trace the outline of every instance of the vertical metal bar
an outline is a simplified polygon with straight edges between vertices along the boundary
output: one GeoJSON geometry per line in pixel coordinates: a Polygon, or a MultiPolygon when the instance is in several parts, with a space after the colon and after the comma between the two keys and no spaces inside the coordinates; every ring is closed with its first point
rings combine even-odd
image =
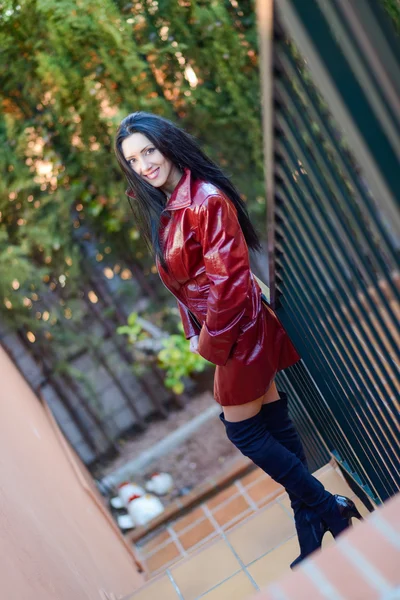
{"type": "MultiPolygon", "coordinates": [[[[293,414],[302,420],[299,408],[303,403],[329,447],[373,499],[384,500],[400,488],[400,417],[399,413],[400,371],[398,328],[399,238],[400,220],[395,200],[400,193],[395,171],[395,148],[400,146],[398,119],[392,109],[395,105],[392,86],[384,73],[375,73],[375,66],[382,63],[381,48],[365,35],[364,24],[373,32],[374,11],[369,6],[359,23],[353,16],[362,9],[348,8],[344,0],[328,6],[323,0],[310,0],[306,7],[302,0],[280,0],[276,5],[280,30],[275,49],[275,148],[274,257],[276,294],[280,293],[278,314],[302,355],[304,361],[278,377],[279,382],[287,376],[294,390],[293,414]],[[307,378],[301,368],[303,362],[310,374],[307,378]],[[385,89],[380,89],[378,81],[383,81],[385,89]]],[[[400,68],[392,52],[391,70],[400,68]]],[[[318,454],[318,447],[311,442],[308,449],[318,454]]],[[[304,435],[311,434],[305,424],[304,435]]]]}
{"type": "MultiPolygon", "coordinates": [[[[330,447],[331,451],[339,449],[352,466],[353,470],[361,473],[365,481],[371,482],[371,472],[366,468],[369,463],[368,457],[361,446],[361,456],[358,450],[359,440],[353,446],[348,436],[348,431],[352,429],[348,424],[344,408],[341,403],[343,392],[341,385],[329,362],[329,358],[326,354],[324,348],[318,346],[318,341],[310,327],[305,328],[303,321],[299,320],[300,312],[296,303],[296,299],[290,290],[286,290],[282,302],[282,310],[285,316],[285,323],[289,331],[293,329],[307,342],[301,350],[302,357],[309,370],[317,380],[322,393],[322,397],[311,404],[311,398],[307,400],[311,415],[315,418],[318,412],[319,429],[324,439],[327,428],[334,446],[330,447]],[[318,352],[311,351],[313,347],[318,347],[318,352]],[[292,310],[294,305],[297,310],[292,310]]],[[[375,484],[371,484],[376,494],[375,484]]],[[[384,493],[382,497],[386,498],[388,494],[384,493]]]]}
{"type": "MultiPolygon", "coordinates": [[[[325,183],[320,171],[314,165],[315,163],[310,155],[309,150],[303,148],[303,152],[300,151],[301,145],[299,134],[289,116],[286,115],[286,119],[280,118],[279,120],[284,130],[285,136],[290,140],[290,144],[293,149],[292,153],[296,156],[301,156],[303,163],[308,175],[302,179],[307,189],[311,195],[316,201],[316,207],[321,210],[323,219],[327,228],[331,231],[333,228],[341,233],[341,237],[350,266],[356,264],[355,258],[357,255],[358,262],[362,269],[362,274],[373,282],[373,274],[361,252],[358,252],[354,246],[353,233],[348,225],[343,218],[341,218],[340,211],[332,211],[332,205],[336,207],[335,198],[329,187],[325,183]]],[[[392,347],[392,351],[394,355],[399,355],[399,350],[398,345],[391,331],[381,316],[377,311],[376,317],[392,347]]],[[[389,314],[392,312],[384,295],[378,285],[376,288],[377,295],[389,314]]],[[[358,282],[360,287],[367,298],[369,297],[368,290],[363,278],[358,272],[358,282]]]]}
{"type": "MultiPolygon", "coordinates": [[[[304,323],[298,319],[299,311],[293,311],[293,304],[289,309],[284,312],[286,325],[291,329],[296,330],[301,337],[307,341],[302,351],[303,362],[308,365],[308,371],[318,375],[318,383],[320,390],[317,394],[317,390],[303,375],[299,366],[294,365],[291,369],[296,375],[308,393],[303,400],[316,424],[321,435],[328,444],[330,451],[338,450],[347,457],[354,470],[363,470],[364,468],[355,450],[348,442],[342,421],[337,419],[328,399],[333,394],[338,399],[342,392],[336,379],[333,374],[323,349],[317,353],[312,352],[315,342],[315,338],[305,327],[304,323]]],[[[282,310],[286,305],[286,297],[293,298],[286,292],[283,302],[282,310]]]]}
{"type": "Polygon", "coordinates": [[[266,193],[267,225],[267,239],[269,266],[269,277],[270,299],[271,306],[275,307],[276,295],[275,270],[274,259],[275,236],[274,229],[274,181],[273,174],[274,170],[273,133],[273,87],[272,64],[274,17],[274,0],[257,0],[256,5],[258,28],[262,108],[264,159],[265,168],[264,172],[266,193]]]}
{"type": "MultiPolygon", "coordinates": [[[[396,448],[397,438],[391,426],[381,413],[385,407],[381,402],[380,410],[374,410],[371,406],[369,401],[365,402],[357,401],[359,413],[363,415],[366,423],[372,423],[371,424],[371,439],[377,438],[381,447],[386,438],[387,441],[385,448],[389,460],[393,461],[393,467],[396,471],[398,465],[400,465],[400,458],[396,453],[396,448]],[[383,437],[374,436],[376,425],[380,430],[383,437]],[[370,416],[366,414],[368,410],[371,414],[374,423],[370,422],[370,416]]],[[[344,353],[341,355],[342,363],[351,378],[363,393],[369,391],[365,384],[364,378],[366,374],[363,370],[363,366],[358,359],[353,350],[351,344],[345,344],[337,330],[332,311],[331,316],[324,330],[330,334],[337,356],[339,350],[344,353]],[[349,362],[349,358],[355,363],[349,362]],[[342,359],[346,356],[346,360],[342,359]]],[[[314,310],[318,307],[319,314],[323,316],[326,312],[320,299],[323,295],[323,291],[318,284],[321,279],[314,275],[314,268],[318,273],[318,265],[312,261],[312,256],[309,256],[307,261],[303,261],[300,266],[298,259],[303,258],[301,250],[301,255],[295,256],[290,252],[294,267],[297,272],[301,270],[302,276],[307,280],[313,301],[313,306],[314,310]]],[[[286,229],[288,240],[295,247],[293,243],[295,235],[297,240],[302,240],[304,245],[304,237],[296,230],[292,236],[291,226],[288,224],[286,229]]],[[[399,431],[399,427],[397,423],[397,435],[399,431]]],[[[335,307],[338,311],[339,305],[335,307]]]]}
{"type": "Polygon", "coordinates": [[[292,94],[304,96],[303,103],[306,103],[306,110],[310,113],[309,117],[319,129],[321,134],[326,138],[335,154],[335,161],[345,177],[350,181],[359,200],[362,204],[369,220],[373,225],[384,244],[385,253],[389,254],[394,265],[397,261],[386,227],[387,223],[383,227],[381,210],[379,211],[378,199],[373,199],[371,195],[361,183],[360,174],[354,171],[354,165],[350,164],[348,153],[338,150],[338,144],[337,133],[334,129],[330,120],[322,115],[318,103],[316,90],[307,85],[296,64],[292,54],[286,47],[282,47],[277,63],[281,71],[281,75],[292,94]]]}
{"type": "MultiPolygon", "coordinates": [[[[319,186],[327,191],[327,195],[335,207],[336,221],[344,235],[351,241],[351,233],[348,218],[352,218],[351,225],[358,236],[358,246],[368,248],[371,241],[370,234],[364,224],[364,214],[356,214],[353,205],[353,200],[345,186],[345,182],[338,177],[337,169],[333,167],[332,163],[318,141],[314,144],[313,154],[315,168],[311,170],[310,177],[313,181],[313,186],[316,191],[319,186]]],[[[374,261],[374,271],[380,270],[385,275],[387,283],[393,296],[399,298],[398,291],[392,281],[392,273],[389,267],[378,252],[373,252],[373,246],[370,254],[374,261]]],[[[305,147],[304,140],[299,134],[298,127],[288,111],[285,116],[285,122],[290,128],[291,132],[299,147],[303,149],[302,157],[306,164],[312,164],[309,150],[305,147]]],[[[290,99],[282,85],[279,90],[285,95],[285,100],[294,112],[304,128],[304,130],[312,140],[313,132],[310,122],[290,99]]],[[[355,243],[349,244],[349,249],[356,253],[359,262],[365,274],[369,275],[366,261],[355,243]]],[[[394,323],[394,316],[384,294],[378,289],[380,300],[394,323]]]]}
{"type": "MultiPolygon", "coordinates": [[[[335,273],[341,273],[333,248],[326,236],[321,235],[315,222],[315,215],[310,211],[305,211],[300,199],[296,200],[298,196],[302,196],[301,190],[292,188],[290,193],[290,184],[288,180],[283,184],[291,198],[295,200],[296,210],[292,209],[289,202],[285,203],[291,215],[291,220],[296,227],[296,220],[304,232],[302,249],[311,244],[309,255],[320,280],[324,281],[328,275],[335,286],[335,295],[339,295],[339,300],[334,309],[340,313],[347,326],[345,334],[351,342],[359,346],[359,351],[369,368],[368,377],[375,387],[372,375],[375,371],[375,366],[353,332],[350,317],[358,324],[358,315],[353,306],[354,302],[348,302],[348,298],[352,298],[352,293],[344,277],[339,277],[335,273]],[[325,260],[324,267],[326,275],[312,255],[313,251],[330,258],[325,260]],[[346,307],[349,317],[344,313],[341,304],[346,307]],[[331,261],[336,267],[336,272],[331,266],[331,261]],[[309,227],[307,222],[312,223],[309,227]]],[[[367,335],[365,339],[367,348],[381,369],[395,398],[399,392],[399,388],[395,386],[391,378],[393,371],[388,371],[380,353],[379,354],[367,335]]],[[[391,405],[390,397],[379,377],[376,381],[383,397],[391,405]]],[[[380,344],[380,337],[376,335],[376,342],[382,353],[386,351],[384,346],[380,344]]],[[[392,412],[387,416],[399,423],[399,416],[392,412]]],[[[372,326],[368,311],[366,311],[365,318],[368,325],[372,326]]],[[[286,166],[282,165],[282,169],[286,170],[286,166]]],[[[384,405],[383,410],[387,410],[384,405]]]]}
{"type": "MultiPolygon", "coordinates": [[[[310,14],[305,15],[303,11],[309,11],[311,0],[302,6],[302,1],[296,1],[296,9],[293,8],[293,0],[279,0],[279,11],[285,25],[300,51],[307,61],[311,74],[318,85],[335,119],[346,133],[349,144],[355,153],[365,176],[369,177],[368,182],[374,197],[379,199],[391,222],[398,228],[400,217],[396,207],[396,201],[392,191],[381,171],[376,157],[365,143],[362,134],[353,120],[353,114],[337,87],[337,82],[333,77],[322,56],[319,42],[321,31],[318,32],[318,42],[310,36],[309,29],[310,14]]],[[[340,51],[333,51],[333,59],[338,58],[342,59],[340,51]]]]}
{"type": "MultiPolygon", "coordinates": [[[[311,260],[315,263],[315,269],[319,272],[322,281],[329,276],[331,282],[335,284],[335,294],[339,295],[338,302],[334,309],[340,312],[345,321],[349,326],[345,333],[359,348],[359,352],[368,365],[371,371],[368,377],[372,380],[372,372],[376,371],[375,365],[379,365],[386,378],[387,384],[393,395],[391,399],[379,377],[377,379],[382,394],[389,406],[392,405],[395,412],[391,411],[390,418],[398,422],[398,416],[394,403],[399,391],[399,387],[394,385],[396,371],[392,369],[388,370],[383,358],[386,351],[385,347],[380,346],[379,334],[375,335],[376,344],[383,354],[378,353],[367,335],[365,345],[375,360],[374,365],[364,349],[364,344],[360,346],[358,336],[354,337],[351,320],[345,315],[341,305],[346,305],[346,311],[359,326],[359,317],[354,308],[354,301],[350,302],[346,301],[346,293],[348,294],[347,299],[352,297],[352,292],[345,277],[338,277],[329,262],[336,264],[337,272],[341,272],[335,256],[334,248],[330,247],[326,235],[322,236],[317,227],[312,228],[315,223],[315,215],[310,211],[303,211],[300,198],[296,203],[296,212],[293,211],[292,219],[296,218],[306,233],[305,246],[309,241],[309,236],[321,240],[314,248],[315,255],[330,256],[329,260],[325,260],[324,267],[326,273],[322,272],[318,262],[311,256],[311,260]],[[308,228],[304,221],[309,221],[313,224],[308,228]]],[[[295,192],[292,187],[292,197],[296,198],[301,192],[299,188],[295,192]]],[[[370,320],[367,310],[364,318],[368,324],[370,320]]]]}
{"type": "MultiPolygon", "coordinates": [[[[382,449],[377,447],[377,442],[381,445],[379,440],[374,440],[374,433],[372,428],[368,427],[365,419],[355,411],[354,406],[349,410],[348,402],[350,397],[360,407],[357,395],[358,391],[351,382],[354,377],[345,362],[341,361],[337,356],[332,346],[332,342],[328,342],[326,334],[319,326],[323,316],[313,308],[313,312],[311,312],[309,303],[303,300],[303,295],[299,295],[297,301],[303,317],[307,319],[307,326],[310,332],[314,335],[316,347],[320,353],[323,348],[328,363],[334,371],[341,389],[334,401],[339,412],[342,423],[348,423],[351,443],[358,448],[358,454],[368,460],[374,470],[379,476],[382,486],[387,490],[395,491],[394,478],[382,456],[382,449]],[[361,446],[360,440],[364,441],[361,446]]],[[[292,279],[297,287],[300,283],[296,274],[298,270],[287,262],[285,268],[287,277],[292,279]]]]}
{"type": "MultiPolygon", "coordinates": [[[[371,481],[371,486],[377,491],[377,495],[383,500],[390,496],[396,490],[393,481],[389,481],[387,469],[383,462],[376,454],[366,447],[362,421],[358,422],[353,419],[351,421],[345,398],[348,394],[348,383],[342,372],[341,365],[336,359],[314,320],[306,305],[298,295],[297,302],[302,314],[307,317],[307,335],[312,338],[318,352],[313,355],[319,366],[317,373],[325,370],[325,381],[322,385],[325,389],[326,397],[330,399],[329,404],[334,410],[335,418],[339,420],[346,435],[347,442],[354,450],[356,456],[363,468],[367,481],[371,481]],[[324,360],[331,370],[327,371],[323,365],[324,360]]],[[[286,289],[285,298],[282,302],[286,304],[286,299],[295,304],[290,292],[286,289]]],[[[287,275],[293,276],[292,272],[287,268],[287,275]]]]}

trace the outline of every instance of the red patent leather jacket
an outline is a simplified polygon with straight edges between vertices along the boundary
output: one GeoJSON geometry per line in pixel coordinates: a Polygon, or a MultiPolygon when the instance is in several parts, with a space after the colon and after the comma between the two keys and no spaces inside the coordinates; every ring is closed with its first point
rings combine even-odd
{"type": "Polygon", "coordinates": [[[190,170],[186,168],[184,174],[167,202],[165,209],[169,214],[163,215],[160,232],[164,245],[164,254],[169,270],[168,274],[157,260],[158,271],[163,282],[177,299],[186,338],[199,334],[199,354],[217,366],[214,382],[214,397],[223,405],[242,404],[262,396],[271,383],[277,371],[296,362],[299,356],[279,321],[271,309],[261,302],[261,290],[250,270],[248,248],[238,220],[235,206],[225,194],[210,183],[192,179],[190,170]],[[201,329],[193,320],[187,309],[192,312],[201,325],[201,329]]]}

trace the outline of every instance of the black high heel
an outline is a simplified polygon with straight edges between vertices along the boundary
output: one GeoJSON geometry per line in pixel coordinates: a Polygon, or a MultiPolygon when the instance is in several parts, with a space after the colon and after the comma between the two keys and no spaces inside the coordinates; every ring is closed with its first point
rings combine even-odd
{"type": "Polygon", "coordinates": [[[317,529],[311,522],[308,532],[301,530],[297,530],[301,553],[290,565],[291,570],[292,569],[299,564],[306,558],[321,547],[323,538],[325,534],[329,529],[325,521],[321,520],[319,522],[319,526],[317,529]]]}
{"type": "Polygon", "coordinates": [[[321,547],[323,537],[328,530],[335,538],[352,524],[351,519],[356,518],[363,521],[363,518],[353,501],[344,496],[334,495],[339,514],[328,519],[328,523],[322,518],[320,522],[321,526],[318,531],[310,522],[311,529],[306,536],[298,533],[299,541],[304,537],[305,541],[304,550],[301,546],[301,553],[290,565],[291,570],[316,550],[321,547]]]}
{"type": "Polygon", "coordinates": [[[353,501],[344,496],[338,495],[334,495],[339,515],[336,517],[326,519],[329,530],[334,538],[335,538],[352,524],[351,518],[356,518],[360,520],[364,520],[353,501]]]}

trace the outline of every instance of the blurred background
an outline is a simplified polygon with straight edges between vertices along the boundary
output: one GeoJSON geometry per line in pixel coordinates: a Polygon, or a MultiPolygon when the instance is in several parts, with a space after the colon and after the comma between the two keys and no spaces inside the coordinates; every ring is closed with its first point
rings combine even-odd
{"type": "MultiPolygon", "coordinates": [[[[249,538],[253,542],[240,567],[251,591],[275,578],[291,561],[273,553],[276,545],[292,554],[294,530],[280,489],[251,469],[225,437],[212,394],[213,366],[188,350],[175,300],[163,286],[134,221],[113,152],[113,138],[121,118],[138,109],[168,117],[191,133],[239,188],[265,249],[251,259],[253,271],[269,285],[271,302],[301,354],[302,361],[278,376],[278,384],[290,396],[291,412],[304,443],[310,468],[332,483],[364,504],[366,514],[396,494],[400,486],[399,252],[400,248],[399,178],[400,136],[400,6],[397,0],[258,0],[146,0],[135,2],[112,0],[0,0],[0,347],[2,429],[5,487],[11,535],[36,548],[37,538],[43,542],[43,570],[67,600],[84,588],[77,574],[80,568],[94,589],[102,582],[101,599],[116,600],[106,589],[126,593],[144,583],[137,569],[158,575],[211,539],[227,542],[227,532],[235,526],[238,553],[249,538]],[[169,476],[151,482],[157,502],[147,513],[147,528],[126,518],[129,498],[143,495],[155,471],[169,476]],[[139,486],[125,495],[118,486],[126,480],[139,486]],[[32,518],[23,499],[28,490],[36,513],[32,518]],[[275,524],[279,533],[274,540],[263,534],[275,524]],[[115,523],[126,535],[129,546],[122,546],[115,523]],[[63,572],[56,578],[65,551],[69,559],[63,572]],[[93,555],[84,551],[80,536],[92,547],[93,555]],[[256,518],[267,520],[252,530],[256,518]]],[[[196,598],[232,576],[234,570],[187,593],[183,582],[179,598],[196,598]]],[[[392,556],[378,543],[382,556],[392,556]]]]}
{"type": "MultiPolygon", "coordinates": [[[[125,194],[126,185],[119,173],[112,149],[113,137],[121,118],[139,109],[160,114],[174,121],[198,138],[205,151],[224,168],[238,187],[264,242],[266,237],[256,17],[253,2],[125,2],[106,1],[98,2],[1,2],[2,86],[0,208],[0,285],[3,347],[7,348],[34,389],[39,387],[62,429],[85,463],[100,476],[106,459],[121,454],[124,439],[143,431],[154,417],[166,417],[170,410],[182,409],[198,385],[201,392],[212,388],[212,368],[190,352],[181,328],[175,300],[162,285],[153,262],[138,233],[125,194]],[[208,374],[196,382],[196,373],[206,369],[208,374]],[[163,344],[162,337],[175,334],[163,344]]],[[[209,397],[191,409],[191,417],[213,401],[209,397]]]]}

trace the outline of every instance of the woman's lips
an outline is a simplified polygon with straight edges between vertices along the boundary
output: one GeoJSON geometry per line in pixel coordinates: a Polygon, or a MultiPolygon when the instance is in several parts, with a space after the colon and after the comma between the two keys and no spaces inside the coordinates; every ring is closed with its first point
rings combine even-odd
{"type": "Polygon", "coordinates": [[[152,173],[147,176],[147,178],[151,180],[155,179],[158,175],[159,171],[159,168],[158,168],[152,172],[152,173]]]}

